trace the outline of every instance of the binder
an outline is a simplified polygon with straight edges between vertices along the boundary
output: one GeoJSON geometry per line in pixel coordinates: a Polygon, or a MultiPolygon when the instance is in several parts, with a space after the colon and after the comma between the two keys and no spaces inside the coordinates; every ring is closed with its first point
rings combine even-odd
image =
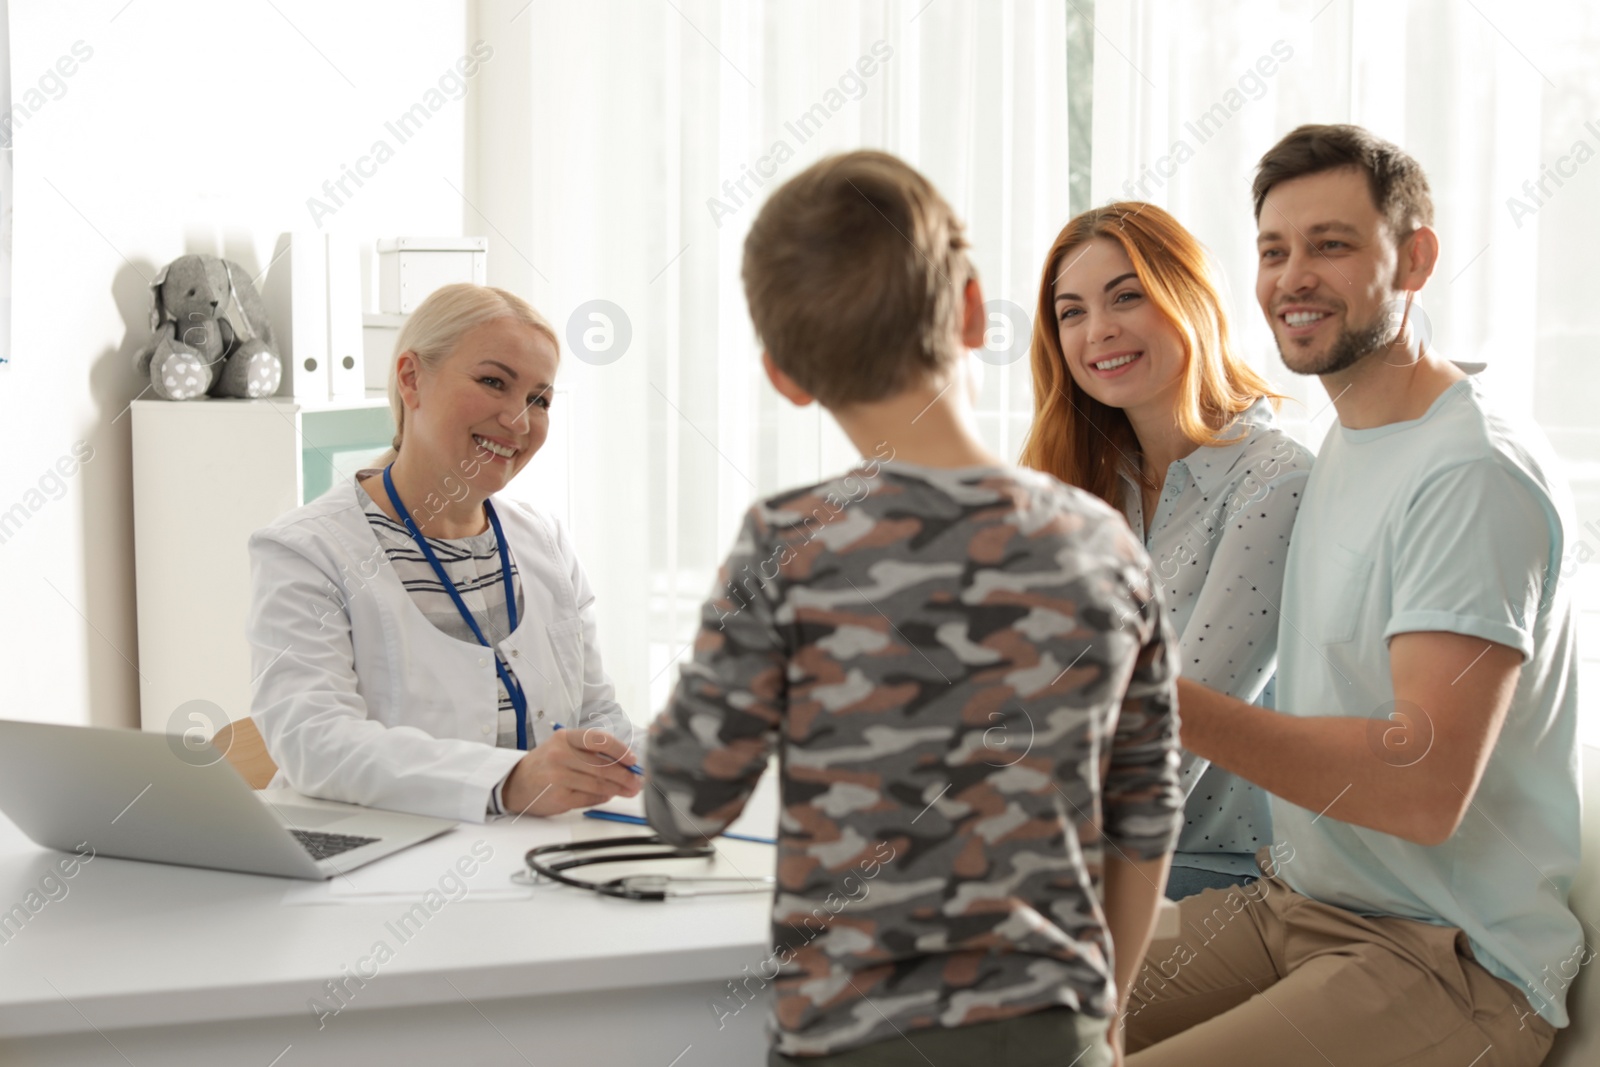
{"type": "Polygon", "coordinates": [[[329,394],[332,399],[360,399],[366,397],[366,387],[359,244],[345,234],[327,233],[326,238],[327,315],[327,355],[329,394]]]}
{"type": "Polygon", "coordinates": [[[285,371],[277,395],[311,401],[330,399],[327,243],[322,234],[297,232],[282,235],[263,286],[262,297],[274,326],[285,371]]]}

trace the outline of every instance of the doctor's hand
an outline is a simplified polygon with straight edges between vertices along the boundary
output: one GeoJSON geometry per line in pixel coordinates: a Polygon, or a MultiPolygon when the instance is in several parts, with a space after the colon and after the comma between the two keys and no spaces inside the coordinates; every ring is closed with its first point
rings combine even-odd
{"type": "Polygon", "coordinates": [[[521,758],[510,773],[501,795],[505,812],[546,816],[600,804],[618,795],[632,797],[639,793],[643,780],[627,768],[636,764],[638,759],[624,743],[605,731],[593,728],[560,730],[521,758]]]}

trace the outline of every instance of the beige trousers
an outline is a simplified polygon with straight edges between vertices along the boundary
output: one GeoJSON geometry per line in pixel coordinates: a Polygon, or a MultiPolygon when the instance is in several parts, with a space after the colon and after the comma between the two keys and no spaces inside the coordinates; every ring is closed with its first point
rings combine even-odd
{"type": "Polygon", "coordinates": [[[1532,1067],[1543,1062],[1556,1030],[1533,1011],[1519,988],[1494,976],[1474,959],[1466,935],[1458,929],[1398,918],[1369,918],[1301,896],[1276,877],[1265,877],[1250,887],[1208,890],[1179,902],[1183,934],[1154,942],[1139,973],[1124,1020],[1127,1067],[1330,1067],[1532,1067]]]}

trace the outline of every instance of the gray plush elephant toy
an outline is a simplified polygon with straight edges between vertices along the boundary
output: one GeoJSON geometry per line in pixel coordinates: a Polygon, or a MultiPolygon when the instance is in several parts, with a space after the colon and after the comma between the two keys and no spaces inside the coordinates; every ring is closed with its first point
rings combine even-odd
{"type": "Polygon", "coordinates": [[[152,337],[138,352],[135,369],[141,376],[148,375],[153,392],[168,400],[186,400],[204,394],[220,397],[255,398],[273,395],[281,381],[282,367],[264,306],[247,273],[237,264],[212,255],[191,254],[177,258],[162,269],[151,283],[153,303],[151,318],[152,337]]]}

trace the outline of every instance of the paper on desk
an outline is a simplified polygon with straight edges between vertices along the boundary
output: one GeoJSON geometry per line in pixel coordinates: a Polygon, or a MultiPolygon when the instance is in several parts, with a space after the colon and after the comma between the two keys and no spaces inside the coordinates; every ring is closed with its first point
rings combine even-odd
{"type": "MultiPolygon", "coordinates": [[[[343,904],[356,905],[393,902],[399,899],[419,900],[432,890],[455,902],[523,901],[552,888],[523,886],[511,881],[511,875],[523,870],[526,850],[539,845],[648,832],[647,828],[585,819],[575,812],[555,818],[499,818],[483,824],[464,824],[448,833],[323,882],[296,883],[287,890],[282,902],[287,905],[343,904]]],[[[713,862],[719,875],[759,878],[774,873],[776,850],[771,846],[718,839],[718,859],[713,862]]],[[[739,819],[729,828],[735,832],[770,837],[776,834],[778,797],[776,765],[768,769],[739,819]]],[[[603,808],[630,814],[643,814],[642,797],[612,799],[603,808]]],[[[641,866],[639,872],[674,873],[658,867],[641,866]]],[[[612,878],[623,872],[613,866],[605,875],[612,878]]]]}
{"type": "Polygon", "coordinates": [[[483,902],[527,899],[535,890],[512,882],[511,875],[523,869],[525,852],[533,846],[570,840],[570,827],[528,820],[463,825],[447,833],[322,882],[297,883],[285,891],[284,905],[381,903],[403,898],[420,899],[433,890],[453,902],[483,902]]]}
{"type": "MultiPolygon", "coordinates": [[[[492,846],[493,857],[477,865],[472,877],[461,876],[454,863],[464,857],[477,859],[491,835],[471,836],[476,827],[409,849],[326,882],[296,884],[285,892],[284,905],[403,905],[420,901],[436,911],[442,899],[454,903],[535,900],[540,894],[582,892],[572,888],[549,884],[529,886],[511,882],[511,875],[523,869],[525,849],[534,845],[526,840],[492,846]],[[475,854],[462,846],[479,844],[480,852],[475,854]],[[436,846],[447,843],[453,847],[442,849],[436,846]],[[439,894],[428,904],[430,893],[439,894]]],[[[596,866],[579,876],[603,881],[632,874],[657,874],[685,878],[720,878],[755,882],[775,874],[776,850],[767,845],[721,839],[714,842],[715,855],[708,859],[659,860],[596,866]]],[[[608,827],[593,837],[624,836],[628,828],[585,820],[568,837],[588,840],[590,827],[608,827]]],[[[539,843],[557,843],[547,832],[539,843]]]]}

